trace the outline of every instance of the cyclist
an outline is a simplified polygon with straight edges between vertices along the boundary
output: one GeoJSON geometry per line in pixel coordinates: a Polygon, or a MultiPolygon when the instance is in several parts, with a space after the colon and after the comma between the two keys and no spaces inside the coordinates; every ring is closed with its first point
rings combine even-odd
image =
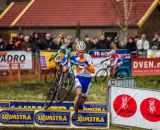
{"type": "Polygon", "coordinates": [[[92,59],[90,55],[85,53],[86,46],[84,42],[83,41],[79,41],[76,45],[77,54],[73,55],[72,53],[69,58],[65,56],[62,60],[63,73],[64,72],[66,72],[68,68],[67,63],[67,61],[68,59],[75,63],[77,65],[76,68],[77,74],[75,80],[76,95],[74,103],[75,103],[75,112],[73,118],[75,120],[77,120],[78,116],[78,109],[83,109],[83,105],[87,97],[88,92],[90,87],[91,81],[91,73],[94,73],[95,71],[94,66],[92,64],[92,59]]]}
{"type": "Polygon", "coordinates": [[[116,51],[115,50],[111,50],[108,54],[108,55],[110,58],[110,65],[112,66],[111,73],[111,77],[114,78],[115,73],[119,66],[123,64],[123,59],[120,54],[116,53],[116,51]]]}

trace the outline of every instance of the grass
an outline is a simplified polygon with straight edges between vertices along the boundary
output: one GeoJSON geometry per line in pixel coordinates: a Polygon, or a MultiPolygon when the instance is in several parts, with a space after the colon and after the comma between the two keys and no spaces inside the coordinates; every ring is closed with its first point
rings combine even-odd
{"type": "MultiPolygon", "coordinates": [[[[1,83],[0,86],[0,100],[36,100],[34,101],[42,100],[42,102],[45,98],[46,91],[48,90],[50,86],[45,84],[43,81],[41,82],[35,80],[34,82],[32,81],[22,81],[21,84],[17,83],[8,84],[4,83],[1,83]]],[[[104,84],[102,83],[97,83],[93,82],[90,88],[89,96],[88,101],[91,102],[99,102],[106,103],[106,91],[102,90],[102,86],[104,86],[104,84]],[[101,94],[98,93],[100,92],[101,94]]],[[[75,96],[75,89],[73,89],[72,92],[71,96],[72,98],[74,94],[75,96]]],[[[73,99],[74,98],[70,99],[73,100],[73,99]]]]}
{"type": "MultiPolygon", "coordinates": [[[[48,90],[50,86],[45,84],[43,80],[39,81],[37,77],[36,79],[35,76],[29,76],[30,78],[29,80],[23,79],[20,84],[15,82],[16,83],[1,83],[0,86],[0,100],[44,100],[45,98],[46,91],[48,90]]],[[[97,102],[106,103],[107,91],[106,83],[98,83],[94,81],[94,79],[93,78],[92,83],[88,96],[88,101],[91,102],[97,102]]],[[[156,81],[160,79],[160,76],[143,76],[141,77],[136,77],[137,85],[137,87],[143,88],[156,89],[160,90],[160,84],[156,81]]],[[[70,100],[74,100],[73,99],[75,95],[75,89],[73,89],[72,92],[70,100]]]]}
{"type": "Polygon", "coordinates": [[[160,90],[160,76],[142,76],[140,77],[136,77],[137,87],[141,88],[145,88],[152,89],[160,90]]]}

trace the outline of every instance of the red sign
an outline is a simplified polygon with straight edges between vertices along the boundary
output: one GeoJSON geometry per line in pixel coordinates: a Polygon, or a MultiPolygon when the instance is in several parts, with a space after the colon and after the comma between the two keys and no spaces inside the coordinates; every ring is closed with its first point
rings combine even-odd
{"type": "Polygon", "coordinates": [[[154,98],[148,98],[144,100],[143,100],[140,106],[140,109],[143,117],[147,120],[152,122],[156,122],[160,121],[160,101],[158,99],[154,98]]]}
{"type": "Polygon", "coordinates": [[[135,76],[150,75],[160,75],[160,58],[133,58],[132,61],[132,75],[135,76]]]}
{"type": "Polygon", "coordinates": [[[125,118],[128,118],[132,116],[136,113],[137,109],[137,105],[135,100],[131,96],[124,94],[117,96],[113,103],[113,107],[115,111],[117,114],[118,115],[125,118]]]}

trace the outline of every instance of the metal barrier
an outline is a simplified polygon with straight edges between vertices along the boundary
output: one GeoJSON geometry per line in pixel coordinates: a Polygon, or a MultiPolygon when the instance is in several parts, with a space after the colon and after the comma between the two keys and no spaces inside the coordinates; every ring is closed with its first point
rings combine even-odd
{"type": "Polygon", "coordinates": [[[121,78],[113,79],[109,80],[108,85],[109,86],[123,87],[128,87],[132,88],[136,86],[136,82],[134,77],[129,77],[125,78],[121,78]]]}

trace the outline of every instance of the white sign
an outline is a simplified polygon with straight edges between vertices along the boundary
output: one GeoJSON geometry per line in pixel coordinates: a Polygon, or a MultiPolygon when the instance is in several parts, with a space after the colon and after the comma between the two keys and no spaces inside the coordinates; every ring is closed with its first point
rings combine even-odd
{"type": "Polygon", "coordinates": [[[0,70],[8,70],[9,68],[9,64],[13,65],[12,66],[12,69],[18,69],[18,63],[20,63],[20,69],[32,69],[32,52],[20,51],[2,51],[4,52],[0,52],[0,70]]]}
{"type": "Polygon", "coordinates": [[[110,106],[112,122],[113,124],[117,124],[121,125],[138,127],[143,128],[160,130],[160,92],[148,90],[137,89],[129,88],[115,87],[111,87],[110,100],[111,105],[110,106]]]}

